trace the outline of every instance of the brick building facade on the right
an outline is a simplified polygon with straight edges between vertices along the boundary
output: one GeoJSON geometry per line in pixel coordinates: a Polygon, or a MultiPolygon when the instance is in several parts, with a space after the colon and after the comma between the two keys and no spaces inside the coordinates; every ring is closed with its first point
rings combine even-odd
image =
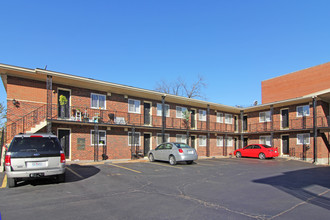
{"type": "Polygon", "coordinates": [[[270,79],[261,82],[262,92],[262,104],[280,101],[304,96],[324,90],[329,89],[330,81],[330,62],[323,64],[302,70],[291,73],[270,79]]]}

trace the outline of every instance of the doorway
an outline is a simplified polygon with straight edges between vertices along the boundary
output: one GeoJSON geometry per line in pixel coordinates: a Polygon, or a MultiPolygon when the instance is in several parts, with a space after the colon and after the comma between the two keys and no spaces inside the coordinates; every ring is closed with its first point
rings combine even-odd
{"type": "Polygon", "coordinates": [[[68,119],[70,118],[70,98],[71,92],[69,90],[65,90],[59,89],[58,92],[58,116],[59,118],[68,119]],[[62,105],[61,106],[60,99],[61,95],[63,95],[66,99],[66,104],[62,105]]]}
{"type": "Polygon", "coordinates": [[[196,140],[196,136],[195,135],[191,135],[191,147],[195,149],[196,149],[196,142],[195,144],[196,140]]]}
{"type": "Polygon", "coordinates": [[[248,138],[243,138],[243,147],[247,146],[248,144],[248,138]]]}
{"type": "Polygon", "coordinates": [[[289,110],[287,109],[282,109],[281,112],[281,125],[282,129],[286,129],[289,128],[289,110]]]}
{"type": "Polygon", "coordinates": [[[289,155],[289,136],[287,135],[282,135],[282,153],[285,155],[289,155]]]}
{"type": "Polygon", "coordinates": [[[195,109],[191,109],[191,129],[196,129],[196,119],[195,121],[196,110],[195,109]]]}
{"type": "Polygon", "coordinates": [[[66,159],[69,159],[70,157],[70,129],[58,129],[58,137],[64,152],[66,159]]]}
{"type": "Polygon", "coordinates": [[[150,125],[151,123],[151,104],[147,102],[144,102],[144,124],[146,125],[150,125]]]}
{"type": "Polygon", "coordinates": [[[149,133],[144,133],[144,156],[147,156],[148,151],[152,148],[150,148],[151,144],[151,134],[149,133]]]}

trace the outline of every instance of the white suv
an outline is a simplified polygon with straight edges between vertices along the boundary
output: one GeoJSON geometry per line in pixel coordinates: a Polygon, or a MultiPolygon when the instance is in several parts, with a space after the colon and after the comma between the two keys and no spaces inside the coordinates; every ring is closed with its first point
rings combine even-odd
{"type": "Polygon", "coordinates": [[[56,177],[58,182],[65,182],[65,155],[58,139],[54,134],[20,134],[15,136],[11,143],[5,156],[5,168],[7,176],[7,184],[9,188],[16,186],[17,182],[22,180],[49,177],[56,177]]]}

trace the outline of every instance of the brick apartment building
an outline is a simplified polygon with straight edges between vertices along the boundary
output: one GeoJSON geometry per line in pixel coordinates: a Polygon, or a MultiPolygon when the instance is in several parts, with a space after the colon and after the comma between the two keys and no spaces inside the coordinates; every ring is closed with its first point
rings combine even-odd
{"type": "MultiPolygon", "coordinates": [[[[283,96],[286,100],[276,97],[272,97],[274,92],[268,91],[271,87],[271,81],[263,81],[263,104],[246,108],[238,108],[215,103],[197,100],[108,82],[40,69],[32,69],[0,64],[0,74],[7,93],[7,142],[10,142],[14,135],[21,132],[52,132],[58,136],[64,148],[68,160],[90,160],[139,158],[145,156],[149,149],[153,149],[164,140],[186,142],[197,149],[199,156],[228,156],[236,149],[248,144],[259,143],[264,143],[278,148],[281,156],[294,158],[324,164],[330,164],[329,149],[329,116],[330,90],[322,87],[321,91],[310,90],[308,94],[297,93],[292,97],[283,96]]],[[[320,66],[330,66],[330,63],[308,69],[308,74],[312,74],[314,68],[317,74],[324,74],[323,80],[328,80],[330,73],[327,69],[320,66]]],[[[275,90],[281,95],[281,91],[275,90]]]]}

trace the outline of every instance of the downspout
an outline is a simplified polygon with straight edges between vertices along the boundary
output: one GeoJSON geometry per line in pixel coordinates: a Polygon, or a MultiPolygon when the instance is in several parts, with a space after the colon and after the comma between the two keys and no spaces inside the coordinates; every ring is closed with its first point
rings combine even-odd
{"type": "Polygon", "coordinates": [[[165,101],[166,95],[165,93],[162,97],[162,143],[166,142],[165,141],[165,134],[166,122],[165,107],[165,101]]]}
{"type": "Polygon", "coordinates": [[[241,129],[240,140],[241,138],[240,144],[240,148],[243,148],[244,146],[243,147],[244,143],[244,134],[243,136],[244,128],[244,111],[242,110],[240,111],[241,125],[241,129]]]}
{"type": "Polygon", "coordinates": [[[207,108],[207,140],[206,155],[208,157],[210,157],[210,130],[209,132],[210,128],[209,130],[210,126],[210,106],[208,103],[207,108]]]}
{"type": "Polygon", "coordinates": [[[316,123],[317,117],[317,102],[316,97],[313,97],[313,127],[314,139],[313,143],[314,153],[313,157],[315,165],[316,164],[318,163],[317,156],[317,121],[316,123]]]}
{"type": "Polygon", "coordinates": [[[271,129],[271,147],[273,147],[274,146],[273,141],[274,136],[273,123],[273,116],[274,108],[272,104],[270,107],[270,112],[271,126],[270,131],[271,129]]]}

